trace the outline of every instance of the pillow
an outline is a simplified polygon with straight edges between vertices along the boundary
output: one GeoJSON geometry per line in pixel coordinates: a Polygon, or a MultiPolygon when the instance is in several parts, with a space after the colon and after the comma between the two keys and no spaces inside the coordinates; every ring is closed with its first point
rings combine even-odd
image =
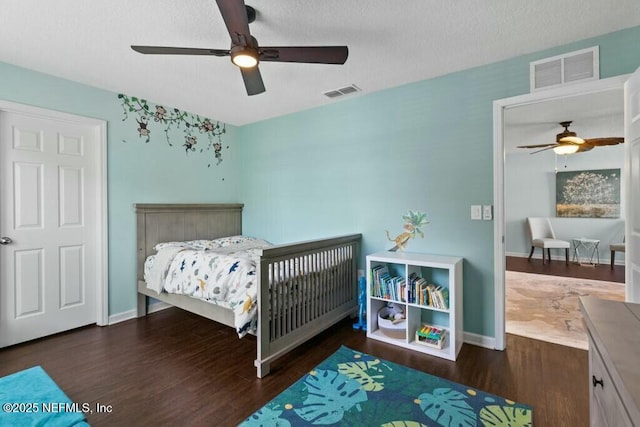
{"type": "Polygon", "coordinates": [[[157,251],[167,247],[179,247],[187,249],[202,250],[212,249],[220,246],[213,245],[211,240],[191,240],[193,241],[173,242],[164,242],[156,244],[153,248],[157,251]]]}
{"type": "Polygon", "coordinates": [[[271,246],[271,244],[264,240],[251,237],[247,236],[238,235],[236,236],[223,237],[218,239],[212,240],[220,247],[225,247],[239,245],[253,244],[258,245],[271,246]]]}
{"type": "Polygon", "coordinates": [[[167,247],[179,247],[187,249],[200,250],[213,250],[219,248],[223,248],[237,245],[254,244],[266,247],[271,245],[270,243],[264,240],[246,236],[239,235],[235,236],[231,236],[219,238],[211,240],[195,240],[180,242],[164,242],[156,244],[153,248],[157,251],[167,247]]]}

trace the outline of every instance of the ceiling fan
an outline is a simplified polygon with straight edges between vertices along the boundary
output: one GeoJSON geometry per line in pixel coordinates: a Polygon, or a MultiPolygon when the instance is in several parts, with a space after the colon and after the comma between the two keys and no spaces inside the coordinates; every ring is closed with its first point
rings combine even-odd
{"type": "Polygon", "coordinates": [[[556,136],[556,143],[518,146],[517,148],[542,148],[529,154],[533,154],[552,149],[557,154],[565,155],[588,151],[596,147],[602,146],[615,145],[624,143],[624,137],[608,137],[585,139],[578,137],[576,133],[568,129],[572,122],[571,120],[558,123],[565,129],[556,136]]]}
{"type": "Polygon", "coordinates": [[[245,5],[243,0],[216,0],[219,9],[231,38],[231,49],[217,49],[131,45],[132,50],[145,54],[196,55],[221,56],[230,56],[232,63],[240,68],[246,90],[248,95],[255,95],[266,91],[258,66],[259,61],[272,62],[315,63],[324,64],[344,64],[348,56],[348,46],[266,47],[260,46],[255,38],[250,35],[249,23],[254,21],[256,16],[255,9],[245,5]]]}

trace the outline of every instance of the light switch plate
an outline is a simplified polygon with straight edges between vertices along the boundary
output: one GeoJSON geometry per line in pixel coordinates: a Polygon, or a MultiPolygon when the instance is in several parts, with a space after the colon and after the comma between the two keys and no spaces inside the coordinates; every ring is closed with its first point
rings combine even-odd
{"type": "Polygon", "coordinates": [[[482,206],[480,205],[471,205],[471,219],[474,220],[481,220],[482,218],[482,206]]]}
{"type": "Polygon", "coordinates": [[[482,219],[485,220],[492,220],[492,205],[483,205],[482,210],[482,219]]]}

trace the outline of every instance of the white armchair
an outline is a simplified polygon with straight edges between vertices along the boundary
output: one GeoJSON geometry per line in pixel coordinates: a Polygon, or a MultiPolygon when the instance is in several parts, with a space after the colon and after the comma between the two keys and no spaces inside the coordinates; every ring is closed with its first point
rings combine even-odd
{"type": "Polygon", "coordinates": [[[565,256],[566,264],[569,265],[569,256],[570,242],[557,239],[550,222],[549,218],[541,217],[528,217],[527,221],[530,233],[531,241],[531,251],[528,259],[531,260],[535,248],[537,247],[542,249],[542,257],[543,265],[545,262],[545,249],[547,252],[547,257],[550,263],[551,257],[550,249],[565,249],[565,256]]]}

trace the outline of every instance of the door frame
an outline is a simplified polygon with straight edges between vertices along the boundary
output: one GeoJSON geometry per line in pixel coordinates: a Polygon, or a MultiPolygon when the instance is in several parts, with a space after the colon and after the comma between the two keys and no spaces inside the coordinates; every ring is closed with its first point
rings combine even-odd
{"type": "Polygon", "coordinates": [[[638,261],[640,248],[637,244],[638,236],[637,230],[638,226],[637,222],[639,210],[639,200],[634,200],[632,196],[637,195],[637,182],[633,180],[640,154],[634,152],[635,148],[640,146],[637,123],[639,115],[637,109],[638,85],[640,81],[640,68],[637,68],[630,76],[624,86],[625,106],[625,137],[626,141],[625,148],[625,164],[627,181],[626,192],[627,201],[625,212],[628,219],[625,223],[625,238],[627,249],[625,253],[625,281],[626,287],[625,298],[626,302],[640,303],[640,279],[638,274],[640,270],[640,265],[638,261]]]}
{"type": "Polygon", "coordinates": [[[43,118],[69,122],[97,128],[98,140],[99,147],[97,164],[95,166],[98,170],[99,181],[97,185],[95,197],[97,218],[96,219],[96,277],[91,279],[96,283],[96,299],[95,303],[96,313],[96,324],[100,326],[108,325],[108,230],[107,189],[107,122],[103,120],[16,103],[8,101],[0,100],[0,112],[15,113],[43,118]]]}
{"type": "Polygon", "coordinates": [[[565,87],[550,89],[493,101],[493,148],[494,154],[493,158],[494,202],[494,318],[495,349],[504,350],[506,346],[505,315],[505,271],[506,267],[505,234],[505,203],[504,172],[505,164],[504,135],[504,113],[506,109],[547,101],[615,89],[622,89],[630,74],[626,74],[600,80],[570,85],[565,87]]]}

